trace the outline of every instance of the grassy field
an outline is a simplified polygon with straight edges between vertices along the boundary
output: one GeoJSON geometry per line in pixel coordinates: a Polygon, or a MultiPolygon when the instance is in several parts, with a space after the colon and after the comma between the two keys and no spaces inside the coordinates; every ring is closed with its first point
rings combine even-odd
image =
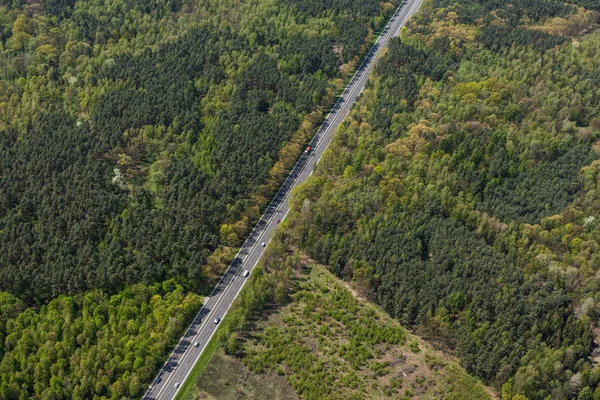
{"type": "Polygon", "coordinates": [[[411,399],[489,399],[490,397],[480,382],[468,375],[454,360],[430,347],[417,337],[409,333],[377,307],[370,303],[356,298],[344,283],[334,277],[323,266],[313,265],[296,275],[294,289],[286,306],[267,310],[261,319],[249,322],[247,331],[239,333],[242,339],[241,350],[234,356],[225,355],[220,348],[200,374],[193,389],[186,395],[185,399],[290,399],[295,398],[318,399],[382,399],[386,398],[411,399]]]}

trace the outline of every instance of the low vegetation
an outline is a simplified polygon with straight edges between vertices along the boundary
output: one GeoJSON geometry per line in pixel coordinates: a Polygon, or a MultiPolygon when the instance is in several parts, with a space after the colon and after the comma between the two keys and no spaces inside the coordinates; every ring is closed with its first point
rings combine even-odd
{"type": "Polygon", "coordinates": [[[198,296],[188,292],[205,292],[223,272],[238,245],[299,154],[341,86],[367,48],[375,30],[379,29],[394,11],[395,2],[345,0],[308,2],[290,0],[224,1],[155,0],[112,1],[96,0],[0,0],[0,399],[127,398],[140,396],[200,304],[198,296]]]}
{"type": "Polygon", "coordinates": [[[347,0],[308,5],[286,0],[234,1],[118,1],[107,5],[102,1],[0,0],[0,235],[0,289],[15,294],[29,303],[98,288],[114,292],[128,284],[160,282],[174,277],[187,289],[205,285],[221,273],[228,262],[219,256],[225,246],[237,246],[300,152],[349,70],[366,51],[371,37],[393,11],[393,3],[347,0]]]}
{"type": "Polygon", "coordinates": [[[187,398],[203,398],[204,394],[219,399],[234,399],[249,395],[255,398],[267,398],[263,389],[273,386],[273,397],[285,398],[291,391],[299,398],[312,399],[423,398],[460,399],[486,399],[490,397],[481,384],[466,374],[460,366],[416,337],[408,333],[386,314],[368,302],[357,300],[346,286],[317,264],[307,267],[300,263],[289,283],[286,304],[278,306],[270,302],[264,306],[269,317],[259,316],[262,312],[250,315],[243,329],[232,331],[228,340],[223,340],[224,351],[232,355],[217,354],[197,381],[197,391],[187,398]]]}
{"type": "MultiPolygon", "coordinates": [[[[296,192],[281,243],[314,260],[351,284],[360,295],[379,304],[390,315],[440,349],[453,353],[467,371],[495,388],[506,399],[600,399],[600,370],[597,365],[599,298],[599,225],[600,51],[598,2],[537,0],[519,2],[432,0],[391,45],[350,117],[343,124],[312,178],[296,192]]],[[[322,372],[330,367],[344,377],[341,364],[370,369],[374,375],[389,366],[350,338],[331,349],[328,339],[337,336],[344,312],[327,308],[338,300],[334,291],[324,295],[327,301],[317,302],[314,293],[300,284],[279,324],[264,328],[245,340],[242,322],[231,332],[225,349],[234,354],[241,352],[243,359],[255,372],[280,368],[301,396],[339,395],[339,387],[365,396],[366,387],[336,386],[336,378],[322,372]],[[318,363],[313,353],[335,354],[336,363],[318,363]],[[298,335],[307,339],[291,341],[298,335]]],[[[264,276],[278,273],[267,256],[264,276]]],[[[404,345],[414,352],[421,347],[410,340],[404,345]]],[[[292,271],[281,277],[293,281],[292,271]]],[[[271,252],[282,252],[276,243],[271,252]]],[[[290,256],[279,263],[293,262],[290,256]]]]}
{"type": "Polygon", "coordinates": [[[506,398],[553,399],[600,398],[600,373],[592,352],[598,341],[598,223],[598,140],[600,136],[600,83],[597,72],[600,65],[600,35],[597,29],[598,12],[560,1],[494,2],[440,1],[431,1],[398,39],[393,41],[352,116],[345,122],[310,182],[300,189],[294,200],[294,227],[298,247],[340,277],[352,282],[359,291],[427,340],[458,355],[465,369],[499,390],[504,386],[506,398]],[[543,28],[553,19],[574,20],[585,14],[587,28],[553,32],[543,28]]]}

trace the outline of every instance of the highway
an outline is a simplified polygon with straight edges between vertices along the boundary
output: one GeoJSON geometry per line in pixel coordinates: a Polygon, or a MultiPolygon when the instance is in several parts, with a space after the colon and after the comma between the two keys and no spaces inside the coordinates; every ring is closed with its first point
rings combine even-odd
{"type": "Polygon", "coordinates": [[[423,0],[404,0],[386,26],[317,132],[310,143],[311,151],[302,155],[267,208],[230,265],[201,309],[157,376],[161,382],[152,384],[142,399],[174,399],[178,391],[181,387],[218,327],[214,322],[215,318],[223,318],[242,288],[247,278],[242,275],[245,270],[251,271],[257,264],[264,250],[262,243],[267,243],[276,229],[278,220],[283,220],[289,209],[288,202],[292,189],[307,180],[330,142],[336,129],[348,114],[353,104],[364,88],[376,61],[381,51],[392,37],[396,36],[405,23],[419,8],[423,0]]]}

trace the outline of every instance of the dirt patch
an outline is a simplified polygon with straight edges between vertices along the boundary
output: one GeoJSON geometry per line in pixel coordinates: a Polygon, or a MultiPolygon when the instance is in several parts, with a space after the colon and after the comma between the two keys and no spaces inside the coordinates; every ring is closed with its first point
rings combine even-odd
{"type": "Polygon", "coordinates": [[[221,354],[216,354],[198,380],[196,385],[197,390],[192,399],[221,400],[231,400],[246,399],[285,400],[298,398],[292,387],[286,382],[285,378],[272,373],[264,374],[253,374],[237,359],[221,354]]]}
{"type": "MultiPolygon", "coordinates": [[[[247,325],[247,332],[241,332],[243,361],[217,353],[199,380],[194,399],[299,399],[296,389],[306,398],[349,399],[385,399],[390,398],[421,399],[486,400],[493,395],[476,379],[468,375],[451,356],[433,348],[418,337],[408,332],[379,307],[360,296],[352,285],[335,277],[323,266],[311,263],[297,269],[296,288],[290,295],[290,302],[284,306],[265,309],[262,314],[247,325]]],[[[305,255],[303,261],[309,261],[305,255]]]]}

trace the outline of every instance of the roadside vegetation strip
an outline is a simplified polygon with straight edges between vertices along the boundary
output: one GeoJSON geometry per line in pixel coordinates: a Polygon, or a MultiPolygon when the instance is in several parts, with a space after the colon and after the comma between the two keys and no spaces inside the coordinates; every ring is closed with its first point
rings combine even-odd
{"type": "Polygon", "coordinates": [[[436,351],[416,337],[406,332],[400,324],[377,306],[353,296],[347,284],[335,277],[323,265],[301,262],[298,253],[292,253],[279,243],[279,251],[273,250],[266,267],[268,279],[260,278],[270,286],[255,285],[245,296],[254,294],[254,298],[265,291],[256,292],[260,287],[273,295],[267,302],[250,312],[247,304],[236,304],[235,311],[244,313],[246,323],[239,328],[235,326],[235,319],[228,322],[229,328],[234,328],[229,337],[219,333],[220,343],[227,343],[219,361],[215,358],[221,350],[206,358],[209,362],[194,379],[195,384],[182,400],[192,399],[195,393],[206,391],[210,394],[241,391],[248,394],[249,387],[245,385],[250,374],[254,381],[260,381],[272,374],[283,377],[298,395],[309,398],[375,398],[409,393],[416,396],[442,392],[447,399],[487,399],[486,390],[477,379],[471,377],[451,359],[436,351]],[[224,361],[236,359],[245,365],[233,376],[214,365],[224,361]],[[318,350],[310,349],[305,344],[318,337],[318,350]],[[209,373],[223,372],[218,381],[206,382],[213,376],[209,373]],[[286,292],[272,290],[283,285],[286,292]],[[294,271],[290,274],[281,273],[288,269],[294,271]],[[243,385],[238,376],[245,376],[243,385]],[[314,369],[318,365],[325,366],[314,369]]]}
{"type": "Polygon", "coordinates": [[[183,382],[181,388],[176,395],[175,400],[184,400],[191,399],[194,391],[195,385],[199,377],[211,360],[219,345],[219,340],[220,336],[218,334],[223,328],[222,324],[226,323],[227,317],[225,317],[221,325],[217,328],[216,335],[213,336],[202,353],[185,382],[183,382]]]}
{"type": "MultiPolygon", "coordinates": [[[[389,17],[385,17],[383,22],[372,33],[373,38],[365,37],[364,47],[358,55],[341,66],[350,68],[344,72],[344,68],[340,68],[342,72],[340,77],[332,81],[331,85],[327,88],[322,100],[313,111],[304,115],[298,129],[289,141],[285,143],[279,151],[277,160],[268,173],[269,178],[252,193],[244,209],[237,219],[225,221],[220,225],[220,236],[224,243],[234,246],[239,245],[247,237],[261,217],[274,195],[285,182],[289,174],[293,170],[305,147],[320,130],[322,124],[332,110],[359,68],[372,49],[374,45],[394,14],[392,13],[389,17]]],[[[224,253],[220,246],[212,253],[217,257],[224,253]]],[[[221,261],[221,267],[226,268],[228,264],[228,258],[224,257],[221,261]]],[[[402,0],[397,0],[397,7],[402,7],[402,0]]],[[[382,11],[384,14],[390,10],[382,11]]]]}
{"type": "Polygon", "coordinates": [[[224,344],[227,350],[234,350],[239,346],[239,342],[237,338],[237,332],[241,330],[248,319],[252,312],[262,309],[266,303],[273,300],[274,286],[275,281],[271,274],[265,274],[261,268],[257,265],[251,274],[246,285],[242,289],[229,310],[224,316],[217,329],[208,343],[186,379],[175,397],[176,400],[185,400],[190,399],[194,391],[195,384],[202,373],[214,355],[220,344],[224,344]]]}

